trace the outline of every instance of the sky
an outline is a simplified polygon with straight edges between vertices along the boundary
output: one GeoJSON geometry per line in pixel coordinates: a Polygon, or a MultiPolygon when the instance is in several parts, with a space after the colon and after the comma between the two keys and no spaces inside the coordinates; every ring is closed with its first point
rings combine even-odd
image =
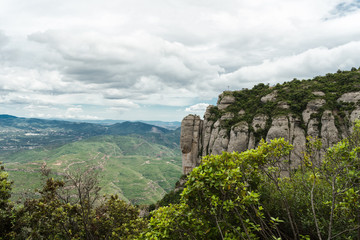
{"type": "Polygon", "coordinates": [[[179,121],[188,114],[203,115],[207,105],[216,103],[218,95],[225,90],[239,90],[263,83],[272,85],[295,79],[308,79],[316,76],[360,66],[360,0],[250,0],[93,0],[0,0],[0,113],[24,117],[94,120],[108,119],[121,120],[148,120],[179,121]]]}

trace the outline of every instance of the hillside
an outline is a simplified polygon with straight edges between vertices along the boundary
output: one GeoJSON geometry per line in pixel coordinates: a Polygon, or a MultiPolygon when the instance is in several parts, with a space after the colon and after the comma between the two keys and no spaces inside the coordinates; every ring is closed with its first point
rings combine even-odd
{"type": "Polygon", "coordinates": [[[203,121],[199,116],[189,115],[183,119],[181,133],[181,147],[183,154],[183,172],[188,173],[192,168],[200,163],[201,157],[210,154],[219,154],[223,151],[242,151],[256,147],[261,139],[270,140],[276,138],[283,137],[295,146],[291,156],[293,166],[297,165],[305,148],[306,136],[318,137],[322,139],[324,149],[348,136],[352,129],[352,122],[360,115],[360,72],[354,68],[350,71],[339,71],[333,74],[329,73],[325,76],[318,76],[312,79],[304,80],[294,80],[273,86],[259,84],[250,89],[244,89],[237,91],[225,91],[220,95],[216,106],[209,106],[205,112],[203,121]]]}
{"type": "Polygon", "coordinates": [[[117,194],[123,199],[138,204],[147,204],[155,202],[160,199],[167,192],[172,188],[181,175],[181,166],[180,153],[163,145],[152,143],[138,137],[122,136],[97,136],[88,139],[71,143],[52,149],[47,150],[37,149],[20,152],[9,155],[5,162],[6,169],[10,172],[10,177],[14,182],[13,199],[19,199],[25,193],[31,193],[35,188],[39,188],[42,181],[40,174],[40,168],[45,161],[48,168],[52,169],[54,176],[60,176],[69,171],[81,171],[90,165],[99,167],[100,171],[100,182],[102,189],[101,194],[117,194]]]}
{"type": "Polygon", "coordinates": [[[50,120],[26,118],[20,118],[8,115],[0,115],[0,160],[6,159],[6,155],[22,150],[41,148],[51,148],[58,147],[64,144],[84,139],[95,136],[108,135],[128,135],[140,137],[150,142],[162,144],[174,149],[179,149],[180,130],[170,130],[157,126],[139,122],[125,122],[108,125],[80,122],[73,122],[54,120],[50,120]]]}

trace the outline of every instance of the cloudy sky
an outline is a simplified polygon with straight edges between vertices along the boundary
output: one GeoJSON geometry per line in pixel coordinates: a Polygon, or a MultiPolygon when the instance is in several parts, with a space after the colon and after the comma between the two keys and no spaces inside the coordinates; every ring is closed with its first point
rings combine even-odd
{"type": "Polygon", "coordinates": [[[0,114],[9,114],[25,117],[88,119],[152,120],[179,121],[189,113],[196,113],[202,116],[207,105],[216,103],[217,96],[224,90],[236,90],[263,82],[271,85],[280,82],[289,81],[294,78],[303,79],[360,66],[360,0],[355,0],[251,0],[150,0],[0,0],[0,114]]]}

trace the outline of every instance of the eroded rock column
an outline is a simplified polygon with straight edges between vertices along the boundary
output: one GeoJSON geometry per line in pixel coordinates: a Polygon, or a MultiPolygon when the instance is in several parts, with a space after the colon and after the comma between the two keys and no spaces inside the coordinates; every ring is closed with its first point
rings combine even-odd
{"type": "Polygon", "coordinates": [[[192,171],[193,168],[197,166],[200,162],[201,144],[202,128],[203,122],[198,115],[187,115],[182,121],[181,126],[181,130],[180,145],[182,152],[182,160],[183,174],[187,174],[192,171]]]}

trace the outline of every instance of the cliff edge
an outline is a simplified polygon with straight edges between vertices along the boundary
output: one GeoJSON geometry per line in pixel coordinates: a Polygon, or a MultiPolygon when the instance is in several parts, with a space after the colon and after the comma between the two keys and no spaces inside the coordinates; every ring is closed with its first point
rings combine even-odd
{"type": "Polygon", "coordinates": [[[291,165],[295,167],[299,164],[306,145],[306,136],[321,138],[324,150],[348,135],[352,130],[352,123],[360,116],[360,72],[354,68],[350,71],[342,71],[324,76],[319,76],[309,80],[295,80],[271,87],[264,84],[259,84],[250,89],[245,89],[238,91],[226,91],[220,94],[216,106],[210,105],[205,112],[203,120],[197,115],[189,115],[184,118],[181,125],[181,144],[183,167],[183,173],[187,174],[196,166],[200,164],[202,156],[210,154],[219,154],[223,151],[242,151],[256,147],[261,139],[269,140],[282,137],[295,146],[291,154],[291,165]]]}

